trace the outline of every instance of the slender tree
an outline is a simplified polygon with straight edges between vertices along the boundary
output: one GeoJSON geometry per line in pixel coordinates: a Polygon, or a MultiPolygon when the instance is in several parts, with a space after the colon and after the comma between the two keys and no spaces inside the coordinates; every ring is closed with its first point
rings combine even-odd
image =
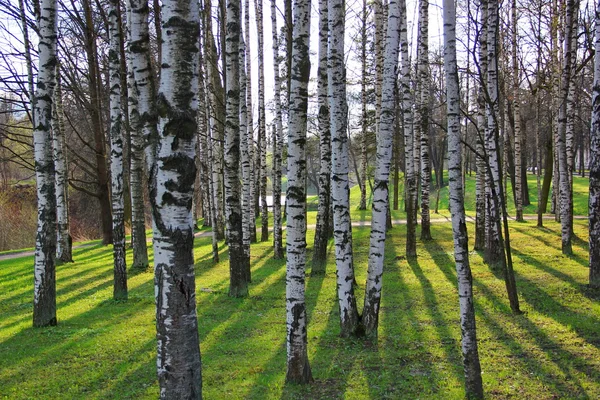
{"type": "Polygon", "coordinates": [[[379,123],[377,146],[377,162],[373,190],[373,203],[368,267],[363,316],[363,320],[366,336],[377,337],[379,311],[382,286],[382,281],[386,234],[386,220],[389,203],[389,179],[392,157],[392,143],[395,130],[395,102],[395,84],[397,73],[398,55],[400,28],[400,5],[398,0],[390,0],[385,49],[382,89],[381,112],[379,123]]]}
{"type": "Polygon", "coordinates": [[[290,97],[290,109],[288,139],[288,180],[286,196],[287,200],[287,246],[286,290],[287,362],[286,382],[299,383],[307,383],[313,381],[307,353],[307,319],[305,299],[306,233],[306,194],[305,190],[306,170],[305,148],[306,142],[308,98],[308,84],[310,73],[309,45],[310,41],[310,0],[295,0],[293,7],[293,37],[290,97]]]}
{"type": "Polygon", "coordinates": [[[240,154],[242,189],[242,241],[244,256],[248,261],[245,265],[246,269],[245,273],[247,281],[250,282],[251,278],[250,263],[251,240],[250,223],[249,219],[253,218],[252,210],[250,206],[253,202],[250,189],[251,179],[251,161],[248,149],[249,145],[248,141],[247,128],[246,88],[245,57],[245,45],[243,35],[240,35],[239,48],[239,120],[240,154]]]}
{"type": "Polygon", "coordinates": [[[446,81],[447,113],[449,164],[450,206],[451,210],[456,268],[457,273],[460,313],[463,362],[467,398],[483,399],[483,389],[477,343],[475,313],[472,286],[472,279],[469,258],[468,240],[464,207],[461,160],[462,156],[462,150],[460,128],[460,102],[458,72],[456,57],[456,15],[454,0],[444,0],[443,4],[444,24],[444,39],[445,45],[444,58],[446,81]]]}
{"type": "Polygon", "coordinates": [[[258,120],[259,154],[260,183],[259,185],[261,204],[260,203],[261,223],[261,241],[267,241],[269,236],[268,225],[268,207],[266,193],[267,195],[267,169],[266,156],[267,150],[266,127],[265,100],[264,58],[263,10],[263,0],[255,0],[255,13],[257,28],[258,80],[258,111],[259,121],[258,120]]]}
{"type": "Polygon", "coordinates": [[[325,273],[328,244],[331,230],[330,220],[331,214],[331,139],[329,115],[327,71],[328,33],[328,7],[327,0],[319,0],[319,42],[318,55],[319,61],[317,75],[318,117],[320,164],[318,183],[319,197],[317,220],[315,232],[312,266],[312,274],[325,273]]]}
{"type": "Polygon", "coordinates": [[[589,196],[589,261],[590,265],[589,278],[589,283],[592,288],[600,289],[600,1],[596,3],[595,18],[595,40],[594,77],[592,100],[592,116],[590,149],[589,196]]]}
{"type": "MultiPolygon", "coordinates": [[[[144,164],[144,151],[145,147],[142,127],[140,120],[139,98],[134,68],[134,51],[132,39],[132,25],[134,20],[131,4],[128,0],[126,13],[127,17],[127,49],[126,53],[127,71],[127,87],[129,123],[130,161],[130,178],[131,214],[131,235],[133,258],[132,268],[139,270],[145,270],[149,265],[146,234],[144,194],[143,189],[145,183],[144,164]]],[[[147,14],[145,20],[147,21],[147,14]]]]}
{"type": "Polygon", "coordinates": [[[353,284],[355,279],[353,264],[351,223],[349,209],[348,155],[347,116],[346,87],[346,73],[344,61],[345,6],[343,0],[328,0],[329,51],[328,56],[328,73],[331,139],[332,147],[332,163],[331,186],[334,215],[334,232],[337,275],[337,287],[340,316],[341,336],[350,336],[356,334],[360,321],[355,298],[353,284]]]}
{"type": "Polygon", "coordinates": [[[485,146],[488,166],[490,173],[486,174],[487,181],[486,186],[486,261],[495,268],[504,269],[503,262],[500,227],[500,211],[494,198],[493,193],[499,194],[501,185],[499,152],[497,141],[499,126],[498,109],[499,105],[498,72],[498,3],[490,0],[487,4],[486,28],[487,45],[486,108],[487,128],[485,132],[485,146]]]}
{"type": "Polygon", "coordinates": [[[513,0],[511,4],[511,33],[513,88],[512,93],[513,97],[512,106],[514,123],[514,164],[515,170],[514,174],[515,190],[516,221],[523,221],[523,187],[527,182],[523,182],[522,165],[522,139],[521,124],[520,101],[520,72],[518,60],[518,46],[517,35],[518,25],[517,2],[513,0]]]}
{"type": "Polygon", "coordinates": [[[68,203],[68,173],[65,138],[64,113],[62,99],[62,91],[60,75],[60,66],[57,62],[56,71],[56,83],[54,95],[52,121],[53,143],[53,154],[55,169],[56,204],[57,210],[57,251],[56,259],[62,262],[73,262],[72,255],[72,241],[70,233],[68,203]]]}
{"type": "Polygon", "coordinates": [[[113,290],[113,297],[117,300],[127,299],[127,274],[125,254],[124,198],[123,183],[124,185],[122,114],[121,105],[120,49],[121,39],[120,35],[118,9],[118,0],[110,0],[108,16],[109,22],[109,75],[110,97],[110,133],[111,155],[111,193],[113,228],[114,285],[113,290]]]}
{"type": "Polygon", "coordinates": [[[249,259],[244,253],[243,244],[242,219],[240,196],[240,179],[239,175],[240,149],[240,126],[239,105],[240,101],[239,74],[239,59],[241,26],[240,9],[240,0],[227,0],[226,69],[226,99],[224,160],[225,190],[225,210],[227,233],[227,242],[229,249],[230,280],[229,295],[233,297],[243,297],[248,295],[248,278],[247,274],[249,259]]]}
{"type": "Polygon", "coordinates": [[[195,161],[195,146],[197,127],[198,57],[199,17],[198,2],[186,0],[163,1],[161,18],[163,35],[160,84],[157,103],[159,118],[160,141],[157,149],[155,175],[156,189],[152,196],[154,218],[154,253],[156,318],[158,349],[157,367],[161,399],[202,399],[201,363],[196,308],[193,246],[194,238],[194,222],[191,208],[196,170],[195,161]]]}
{"type": "Polygon", "coordinates": [[[282,231],[281,189],[282,167],[283,129],[281,95],[281,80],[279,68],[279,37],[277,27],[277,17],[276,0],[270,0],[272,37],[274,88],[275,118],[273,140],[273,180],[272,184],[273,204],[273,232],[274,258],[280,259],[284,258],[282,231]]]}
{"type": "Polygon", "coordinates": [[[246,96],[247,120],[247,133],[248,151],[251,166],[249,188],[252,200],[247,211],[252,214],[248,216],[251,239],[252,243],[257,241],[256,228],[256,219],[255,200],[257,188],[256,185],[256,178],[259,172],[255,170],[254,129],[254,115],[252,95],[252,62],[251,47],[250,24],[250,4],[251,0],[244,0],[244,12],[246,43],[245,42],[246,83],[247,87],[246,96]]]}
{"type": "Polygon", "coordinates": [[[478,251],[484,251],[485,258],[486,240],[486,222],[488,219],[486,211],[487,197],[487,172],[485,155],[485,142],[488,128],[485,114],[486,106],[486,86],[485,78],[487,74],[487,36],[485,32],[485,22],[487,19],[487,0],[480,0],[480,23],[478,28],[479,46],[479,73],[480,81],[478,86],[477,109],[477,129],[478,127],[476,142],[476,205],[475,238],[474,249],[478,251]]]}
{"type": "Polygon", "coordinates": [[[417,146],[420,152],[421,203],[421,240],[431,240],[430,223],[430,208],[429,204],[431,177],[431,163],[429,155],[429,120],[430,116],[429,105],[430,102],[428,54],[429,50],[428,39],[429,31],[428,27],[429,23],[429,0],[419,0],[419,26],[417,64],[419,92],[416,100],[417,108],[417,129],[420,142],[417,146]]]}
{"type": "Polygon", "coordinates": [[[413,118],[412,103],[412,97],[410,85],[411,76],[410,71],[409,46],[407,32],[407,23],[406,0],[399,0],[400,4],[400,49],[401,67],[400,80],[402,100],[402,122],[404,134],[405,152],[405,203],[407,218],[406,257],[416,257],[416,223],[417,219],[416,215],[417,193],[416,168],[414,154],[413,118]]]}
{"type": "Polygon", "coordinates": [[[566,9],[565,22],[565,32],[563,61],[560,84],[560,102],[558,112],[558,130],[556,143],[558,158],[558,166],[560,190],[560,203],[562,250],[563,254],[568,255],[572,254],[572,194],[571,181],[569,177],[569,172],[566,147],[567,113],[567,105],[572,72],[572,44],[572,29],[574,29],[576,17],[575,15],[577,8],[574,0],[567,0],[565,5],[566,9]]]}
{"type": "Polygon", "coordinates": [[[52,157],[52,139],[51,132],[52,98],[57,60],[56,54],[57,26],[56,0],[41,0],[41,13],[39,21],[39,40],[38,49],[39,59],[38,74],[34,105],[35,105],[33,138],[38,206],[38,218],[35,250],[34,277],[33,327],[53,326],[57,324],[56,311],[56,291],[55,268],[56,244],[56,205],[54,177],[54,163],[52,157]]]}

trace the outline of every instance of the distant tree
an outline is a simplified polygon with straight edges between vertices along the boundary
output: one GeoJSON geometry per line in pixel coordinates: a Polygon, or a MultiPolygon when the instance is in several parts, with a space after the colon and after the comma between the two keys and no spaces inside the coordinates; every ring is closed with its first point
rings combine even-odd
{"type": "Polygon", "coordinates": [[[55,168],[56,201],[57,213],[57,254],[56,258],[62,262],[73,262],[72,255],[72,239],[70,233],[68,202],[68,165],[66,155],[64,116],[62,97],[62,88],[60,76],[60,64],[57,62],[56,71],[56,85],[54,91],[52,122],[53,144],[53,156],[55,168]]]}
{"type": "Polygon", "coordinates": [[[155,292],[158,351],[157,366],[161,399],[202,399],[201,364],[197,321],[193,248],[194,236],[194,224],[191,206],[194,193],[193,186],[196,172],[195,159],[195,146],[197,127],[196,115],[197,111],[199,12],[197,2],[186,0],[163,1],[161,18],[163,34],[161,71],[157,105],[159,118],[158,127],[160,135],[156,156],[155,176],[156,190],[151,195],[155,220],[154,236],[155,292]]]}
{"type": "Polygon", "coordinates": [[[282,163],[283,133],[282,108],[281,101],[281,81],[279,63],[279,37],[277,27],[277,19],[276,0],[271,0],[270,2],[272,33],[272,44],[274,68],[273,72],[274,76],[274,90],[275,118],[273,140],[273,176],[272,180],[273,206],[273,230],[274,258],[279,259],[284,257],[282,226],[281,193],[282,163]]]}
{"type": "Polygon", "coordinates": [[[39,43],[38,48],[39,62],[35,101],[33,140],[34,148],[38,206],[38,223],[35,250],[34,279],[33,327],[53,326],[57,324],[56,311],[56,280],[55,275],[56,239],[56,205],[54,175],[54,164],[52,156],[52,136],[51,132],[52,108],[52,98],[57,60],[56,54],[57,24],[56,0],[41,0],[41,13],[39,21],[39,43]]]}

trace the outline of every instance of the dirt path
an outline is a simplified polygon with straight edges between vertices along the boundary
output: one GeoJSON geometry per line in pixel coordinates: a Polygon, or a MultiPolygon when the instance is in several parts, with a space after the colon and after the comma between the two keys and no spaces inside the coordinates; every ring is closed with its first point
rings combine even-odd
{"type": "MultiPolygon", "coordinates": [[[[35,252],[33,251],[28,251],[18,252],[0,255],[0,261],[24,257],[34,256],[35,252]]],[[[451,217],[445,217],[431,218],[431,223],[444,223],[451,222],[451,217]]],[[[370,220],[365,220],[363,221],[354,221],[351,226],[358,227],[370,226],[370,220]]],[[[210,237],[213,233],[210,231],[195,232],[195,237],[210,237]]],[[[73,246],[73,250],[97,245],[94,243],[87,243],[89,244],[84,244],[73,246]]],[[[392,225],[406,224],[406,219],[392,220],[392,225]]],[[[524,220],[537,220],[537,215],[525,215],[524,220]]],[[[552,220],[556,217],[552,215],[544,215],[543,220],[552,220]]],[[[575,216],[572,218],[579,220],[588,219],[588,216],[575,216]]],[[[474,222],[475,218],[471,216],[466,216],[467,221],[474,222]]],[[[313,224],[306,227],[312,230],[317,226],[313,224]]],[[[509,220],[514,221],[515,217],[508,216],[509,220]]],[[[151,238],[147,241],[151,243],[151,238]]],[[[284,225],[283,229],[285,229],[284,225]]]]}

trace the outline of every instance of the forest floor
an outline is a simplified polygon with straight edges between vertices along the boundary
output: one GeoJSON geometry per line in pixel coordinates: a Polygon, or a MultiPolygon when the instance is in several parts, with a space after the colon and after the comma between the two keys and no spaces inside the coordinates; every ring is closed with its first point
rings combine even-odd
{"type": "MultiPolygon", "coordinates": [[[[333,247],[331,243],[326,275],[307,276],[308,350],[315,383],[305,386],[285,385],[285,261],[272,259],[271,241],[252,244],[252,282],[248,299],[228,298],[228,254],[224,243],[220,244],[220,263],[212,263],[210,238],[202,235],[195,242],[198,312],[203,368],[204,396],[208,399],[460,399],[464,397],[458,305],[451,227],[447,221],[432,225],[433,241],[418,242],[418,258],[408,260],[404,255],[405,225],[398,225],[390,230],[386,250],[379,334],[377,341],[340,338],[333,247]]],[[[32,329],[32,256],[0,261],[0,399],[155,399],[157,395],[153,273],[129,271],[129,301],[112,301],[112,248],[94,245],[74,250],[75,263],[57,266],[58,327],[32,329]]],[[[551,399],[562,398],[600,398],[600,293],[588,289],[587,221],[576,219],[575,226],[574,254],[568,258],[560,253],[560,224],[545,219],[545,228],[537,228],[535,221],[510,222],[517,285],[524,315],[511,315],[502,278],[483,263],[479,253],[471,252],[478,335],[484,389],[488,398],[551,399]]],[[[358,304],[363,305],[370,228],[360,226],[353,230],[358,304]]],[[[314,232],[308,229],[309,261],[314,232]]],[[[469,221],[468,230],[473,233],[474,225],[469,221]]]]}

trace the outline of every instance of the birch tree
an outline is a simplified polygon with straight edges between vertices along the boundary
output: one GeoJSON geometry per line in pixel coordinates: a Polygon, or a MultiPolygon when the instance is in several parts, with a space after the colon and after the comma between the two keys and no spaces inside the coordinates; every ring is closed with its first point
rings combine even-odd
{"type": "Polygon", "coordinates": [[[115,300],[127,299],[127,273],[125,255],[124,203],[123,185],[124,181],[123,162],[123,144],[121,98],[120,55],[120,40],[118,9],[118,0],[110,0],[108,14],[109,26],[109,51],[108,58],[109,64],[110,116],[111,180],[111,193],[113,228],[114,285],[113,290],[113,296],[115,300]]]}
{"type": "Polygon", "coordinates": [[[511,33],[512,51],[513,97],[514,139],[514,156],[515,170],[514,174],[515,188],[515,197],[516,221],[523,221],[523,186],[528,182],[523,182],[521,149],[522,141],[521,124],[520,101],[520,72],[518,60],[518,45],[517,38],[518,22],[517,5],[516,0],[513,0],[511,4],[511,33]]]}
{"type": "Polygon", "coordinates": [[[257,242],[256,231],[256,212],[255,208],[256,182],[255,178],[260,171],[255,171],[254,164],[255,164],[254,137],[254,123],[252,93],[252,61],[251,48],[250,25],[250,4],[251,0],[244,0],[244,7],[245,33],[246,37],[245,46],[246,82],[247,89],[246,94],[247,124],[247,131],[246,131],[248,147],[248,152],[251,166],[249,187],[250,195],[252,200],[248,206],[248,212],[251,213],[248,217],[251,242],[257,242]]]}
{"type": "Polygon", "coordinates": [[[282,259],[284,256],[283,248],[282,227],[281,192],[282,163],[283,130],[281,96],[281,80],[279,68],[279,37],[277,27],[277,13],[275,0],[270,0],[271,21],[272,31],[272,38],[274,89],[275,119],[273,139],[273,180],[272,184],[273,204],[273,233],[274,255],[274,259],[282,259]]]}
{"type": "Polygon", "coordinates": [[[497,139],[499,126],[498,121],[498,107],[499,103],[498,84],[498,50],[497,46],[498,36],[498,4],[490,0],[487,4],[486,28],[487,44],[486,106],[486,115],[487,129],[485,133],[485,143],[488,166],[490,173],[486,174],[487,178],[486,191],[486,262],[495,267],[504,268],[500,233],[500,211],[493,196],[494,191],[497,196],[500,192],[500,172],[497,139]]]}
{"type": "Polygon", "coordinates": [[[186,0],[163,1],[161,17],[163,34],[160,82],[157,104],[159,119],[160,142],[157,149],[155,174],[156,190],[153,194],[154,232],[155,293],[157,337],[158,344],[157,368],[161,399],[185,398],[190,399],[202,399],[201,365],[196,308],[193,247],[194,237],[194,222],[191,206],[194,193],[195,167],[195,146],[197,127],[198,58],[199,16],[198,2],[186,0]]]}
{"type": "Polygon", "coordinates": [[[52,157],[51,117],[52,113],[52,97],[55,78],[57,29],[56,0],[41,0],[41,12],[39,20],[39,38],[38,51],[39,59],[38,74],[34,105],[34,122],[33,139],[38,207],[38,218],[35,250],[34,279],[33,327],[53,326],[57,324],[56,311],[56,292],[55,269],[56,243],[56,205],[54,177],[54,165],[52,157]]]}
{"type": "Polygon", "coordinates": [[[488,181],[486,160],[484,156],[485,152],[485,141],[487,136],[486,103],[486,86],[485,78],[487,74],[487,36],[485,30],[485,22],[487,19],[487,0],[480,0],[480,23],[478,28],[479,44],[479,72],[480,80],[478,89],[477,106],[477,120],[478,130],[476,143],[476,200],[475,240],[474,249],[485,252],[487,235],[486,230],[486,221],[488,221],[487,210],[487,194],[488,190],[486,187],[488,181]]]}
{"type": "Polygon", "coordinates": [[[576,8],[574,0],[566,0],[565,31],[563,61],[560,84],[560,105],[558,111],[558,130],[556,144],[558,156],[558,166],[560,190],[560,204],[561,226],[562,250],[563,254],[568,255],[572,255],[572,194],[571,181],[568,175],[569,171],[567,160],[567,152],[565,143],[567,119],[567,104],[572,72],[572,43],[572,29],[574,29],[574,24],[576,8]]]}
{"type": "Polygon", "coordinates": [[[247,131],[247,117],[246,94],[245,51],[245,45],[243,35],[240,35],[239,48],[239,119],[240,153],[242,189],[242,241],[244,256],[248,261],[245,265],[246,269],[246,279],[249,283],[251,278],[250,267],[250,250],[251,240],[250,223],[249,219],[254,218],[250,204],[254,203],[250,192],[251,177],[251,161],[248,149],[249,147],[247,131]]]}
{"type": "Polygon", "coordinates": [[[62,99],[62,91],[60,75],[60,64],[57,62],[56,71],[56,83],[54,94],[52,121],[53,143],[53,154],[55,170],[56,207],[57,211],[57,240],[56,259],[62,262],[73,262],[72,255],[72,241],[70,233],[68,205],[68,172],[66,154],[64,114],[62,99]]]}
{"type": "Polygon", "coordinates": [[[267,191],[267,175],[266,154],[267,150],[266,129],[265,100],[264,58],[263,10],[262,0],[255,0],[255,13],[257,28],[257,42],[258,64],[258,113],[259,119],[258,123],[259,163],[258,167],[260,170],[260,182],[259,186],[261,203],[260,205],[261,215],[261,241],[267,241],[269,236],[268,225],[268,208],[266,195],[267,191]]]}
{"type": "Polygon", "coordinates": [[[352,232],[349,208],[348,157],[346,84],[346,73],[344,61],[345,6],[343,0],[328,0],[328,22],[329,36],[328,59],[328,74],[332,160],[331,186],[334,216],[334,233],[337,274],[337,289],[340,314],[341,336],[348,336],[355,335],[359,325],[359,318],[353,286],[354,280],[353,256],[352,251],[352,232]]]}
{"type": "Polygon", "coordinates": [[[312,274],[325,273],[327,250],[331,229],[330,223],[331,201],[331,139],[329,115],[327,71],[328,35],[328,0],[319,0],[319,36],[317,82],[318,119],[320,162],[319,176],[318,180],[319,184],[318,192],[319,200],[314,242],[312,265],[312,274]]]}
{"type": "Polygon", "coordinates": [[[242,219],[240,196],[239,164],[240,160],[240,126],[239,105],[240,101],[239,72],[239,59],[241,26],[240,9],[240,0],[228,0],[226,5],[227,9],[226,24],[226,52],[225,56],[226,62],[226,99],[224,160],[225,190],[225,210],[227,234],[227,242],[229,249],[229,257],[230,279],[229,295],[233,297],[243,297],[248,295],[248,277],[246,273],[248,269],[249,259],[244,253],[243,244],[242,219]]]}
{"type": "Polygon", "coordinates": [[[590,148],[589,198],[589,283],[591,288],[600,289],[600,0],[596,2],[595,17],[595,36],[594,77],[592,97],[592,116],[590,148]]]}
{"type": "Polygon", "coordinates": [[[390,0],[385,47],[381,104],[382,105],[378,131],[379,135],[377,142],[377,162],[374,181],[372,216],[368,267],[363,316],[363,320],[366,336],[377,337],[379,309],[381,295],[386,233],[386,220],[389,201],[389,178],[392,156],[392,143],[395,130],[395,82],[397,74],[398,53],[400,28],[400,5],[398,0],[390,0]]]}
{"type": "Polygon", "coordinates": [[[140,118],[138,91],[135,77],[132,45],[132,31],[133,17],[131,5],[128,1],[126,13],[127,23],[127,50],[126,54],[127,70],[127,85],[130,146],[130,187],[131,209],[131,235],[133,258],[132,268],[139,270],[144,270],[149,266],[146,235],[144,194],[143,189],[145,183],[144,176],[144,140],[140,118]]]}
{"type": "Polygon", "coordinates": [[[460,102],[458,72],[456,56],[456,14],[454,0],[444,0],[443,4],[445,49],[444,56],[446,83],[448,139],[450,200],[456,269],[457,273],[464,373],[467,398],[483,398],[483,389],[477,343],[475,313],[472,286],[472,279],[469,258],[468,240],[464,207],[464,198],[462,180],[462,151],[460,127],[460,102]]]}
{"type": "Polygon", "coordinates": [[[307,353],[307,319],[305,299],[306,233],[306,194],[305,190],[306,172],[305,148],[306,142],[308,97],[308,84],[310,73],[309,41],[310,37],[310,0],[295,0],[293,7],[293,38],[290,95],[290,108],[288,138],[288,182],[286,195],[287,201],[287,236],[286,295],[287,361],[286,382],[295,383],[308,383],[313,380],[307,353]]]}
{"type": "Polygon", "coordinates": [[[414,145],[412,99],[410,85],[411,76],[410,71],[409,46],[407,33],[406,0],[399,0],[400,6],[400,51],[401,65],[400,80],[402,100],[402,115],[403,119],[402,124],[404,133],[405,153],[405,186],[406,198],[405,202],[407,218],[406,257],[416,257],[416,218],[417,193],[416,170],[414,155],[414,145]]]}
{"type": "Polygon", "coordinates": [[[147,172],[149,176],[150,193],[155,189],[154,174],[156,152],[158,137],[157,123],[158,119],[155,99],[156,93],[156,87],[155,74],[152,67],[151,60],[149,37],[149,9],[146,1],[138,0],[128,0],[131,18],[131,36],[129,50],[132,54],[132,66],[137,92],[139,119],[137,128],[141,130],[145,148],[144,152],[147,172]]]}
{"type": "Polygon", "coordinates": [[[417,64],[418,74],[418,82],[419,88],[416,101],[417,107],[417,131],[419,132],[420,142],[418,146],[420,153],[421,200],[421,240],[431,240],[430,223],[430,213],[429,200],[431,177],[431,163],[429,155],[429,90],[428,55],[429,15],[428,11],[429,5],[429,0],[419,0],[419,26],[417,64]]]}

